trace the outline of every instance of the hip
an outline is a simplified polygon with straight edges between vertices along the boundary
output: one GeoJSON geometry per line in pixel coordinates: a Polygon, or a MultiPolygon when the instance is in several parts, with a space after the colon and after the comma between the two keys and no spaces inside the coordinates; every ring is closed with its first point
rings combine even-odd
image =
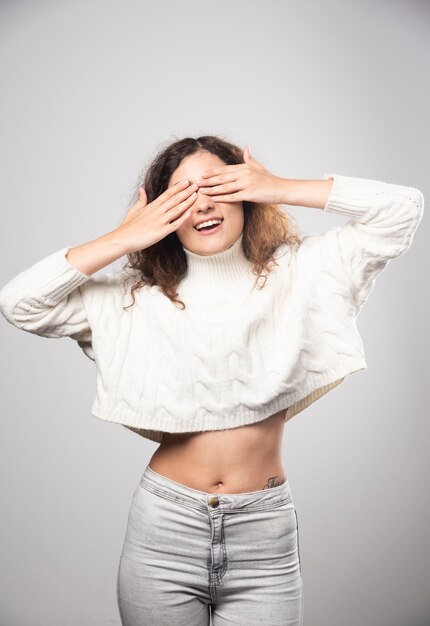
{"type": "Polygon", "coordinates": [[[159,623],[152,620],[155,614],[162,624],[174,621],[181,623],[209,623],[206,616],[201,617],[202,607],[211,605],[216,619],[228,624],[232,609],[240,623],[302,624],[303,602],[303,584],[299,551],[298,520],[289,480],[271,489],[239,493],[209,493],[191,488],[160,475],[147,466],[133,496],[118,575],[118,599],[124,623],[159,623]],[[192,621],[193,610],[200,618],[192,621]],[[272,616],[272,621],[267,621],[268,610],[272,616]],[[159,618],[162,611],[164,621],[159,618]]]}

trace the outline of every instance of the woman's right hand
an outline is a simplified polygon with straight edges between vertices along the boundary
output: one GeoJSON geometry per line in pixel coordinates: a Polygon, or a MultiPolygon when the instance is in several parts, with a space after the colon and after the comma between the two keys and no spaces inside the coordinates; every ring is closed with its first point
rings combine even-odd
{"type": "Polygon", "coordinates": [[[176,231],[191,215],[191,207],[196,200],[198,185],[194,184],[190,185],[189,181],[185,179],[168,188],[148,205],[146,193],[143,187],[139,187],[139,200],[128,211],[123,222],[117,229],[121,234],[121,240],[125,243],[126,253],[130,253],[147,248],[156,243],[172,232],[176,231]]]}

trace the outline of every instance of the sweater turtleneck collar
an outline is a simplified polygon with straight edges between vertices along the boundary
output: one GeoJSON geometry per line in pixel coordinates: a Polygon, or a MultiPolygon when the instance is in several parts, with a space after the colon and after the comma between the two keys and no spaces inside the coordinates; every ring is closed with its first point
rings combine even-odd
{"type": "Polygon", "coordinates": [[[191,251],[183,247],[187,259],[188,269],[187,274],[183,280],[183,286],[189,288],[194,286],[198,289],[213,289],[216,285],[223,286],[243,283],[246,278],[250,279],[252,264],[246,257],[242,247],[243,237],[243,230],[238,239],[228,248],[220,252],[208,255],[201,255],[191,251]]]}

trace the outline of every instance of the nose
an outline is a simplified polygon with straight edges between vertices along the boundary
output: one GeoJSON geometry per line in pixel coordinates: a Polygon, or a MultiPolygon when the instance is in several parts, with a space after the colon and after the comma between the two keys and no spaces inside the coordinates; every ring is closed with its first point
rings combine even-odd
{"type": "Polygon", "coordinates": [[[214,202],[210,195],[200,193],[199,188],[195,191],[197,192],[197,196],[196,200],[194,204],[195,208],[201,207],[203,208],[207,208],[211,206],[214,206],[214,202]]]}
{"type": "Polygon", "coordinates": [[[197,197],[192,207],[193,212],[197,213],[210,211],[215,208],[215,203],[211,197],[206,194],[201,194],[197,189],[197,197]]]}

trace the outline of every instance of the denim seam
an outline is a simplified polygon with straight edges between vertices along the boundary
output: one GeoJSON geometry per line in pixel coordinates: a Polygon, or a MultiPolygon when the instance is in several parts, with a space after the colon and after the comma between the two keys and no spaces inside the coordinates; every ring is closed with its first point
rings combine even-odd
{"type": "Polygon", "coordinates": [[[223,557],[223,564],[222,568],[214,572],[214,585],[219,585],[221,579],[225,573],[227,568],[226,549],[225,543],[224,524],[224,514],[221,514],[221,542],[223,557]]]}
{"type": "Polygon", "coordinates": [[[298,557],[299,561],[300,573],[302,573],[301,564],[300,552],[299,539],[298,519],[298,517],[296,509],[294,508],[295,515],[296,519],[296,527],[297,541],[298,557]]]}
{"type": "Polygon", "coordinates": [[[217,586],[216,576],[213,576],[213,570],[212,568],[214,560],[213,543],[215,528],[213,515],[212,517],[209,513],[209,518],[210,532],[209,541],[211,560],[210,564],[208,568],[209,591],[211,599],[213,604],[216,604],[217,599],[216,584],[217,586]]]}
{"type": "MultiPolygon", "coordinates": [[[[152,486],[145,482],[140,482],[140,485],[144,488],[164,498],[175,502],[179,505],[184,507],[202,511],[206,509],[203,504],[197,505],[185,501],[179,496],[174,496],[172,495],[164,489],[152,486]]],[[[292,501],[292,497],[288,495],[288,496],[271,504],[265,504],[258,506],[259,505],[237,509],[221,509],[226,513],[232,513],[251,512],[265,510],[272,510],[282,506],[292,501]]]]}
{"type": "Polygon", "coordinates": [[[119,614],[121,622],[121,624],[124,624],[124,616],[122,612],[121,606],[120,591],[120,571],[122,560],[122,556],[121,554],[120,558],[118,570],[117,575],[116,586],[116,590],[118,609],[119,614]]]}
{"type": "MultiPolygon", "coordinates": [[[[292,502],[290,498],[270,504],[263,505],[259,506],[244,507],[239,509],[226,509],[222,511],[225,513],[229,513],[236,514],[252,512],[260,511],[269,510],[280,508],[286,504],[292,502]]],[[[222,503],[221,506],[222,508],[222,503]]]]}
{"type": "Polygon", "coordinates": [[[218,572],[218,583],[219,585],[221,579],[224,575],[228,567],[225,539],[224,526],[224,515],[222,516],[221,537],[221,541],[223,553],[223,565],[222,569],[218,572]]]}
{"type": "Polygon", "coordinates": [[[301,606],[299,622],[299,626],[303,626],[304,612],[304,584],[302,570],[300,552],[299,530],[298,517],[297,511],[294,507],[294,509],[296,520],[297,546],[298,551],[299,567],[300,571],[301,589],[301,606]]]}
{"type": "Polygon", "coordinates": [[[173,496],[164,490],[162,490],[153,487],[146,484],[141,483],[142,488],[146,489],[154,494],[166,499],[172,501],[176,503],[180,506],[182,506],[189,509],[201,511],[205,508],[202,506],[196,505],[186,502],[177,496],[173,496]]]}

